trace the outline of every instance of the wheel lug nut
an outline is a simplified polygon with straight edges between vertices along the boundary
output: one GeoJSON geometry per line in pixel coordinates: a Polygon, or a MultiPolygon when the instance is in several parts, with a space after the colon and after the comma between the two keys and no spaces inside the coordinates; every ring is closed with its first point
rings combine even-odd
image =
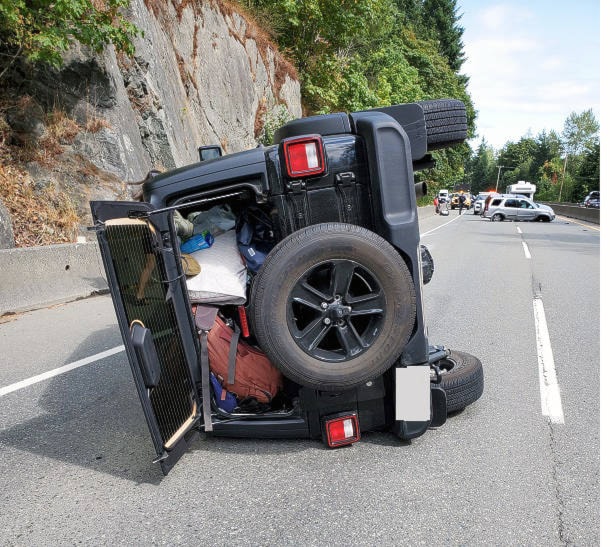
{"type": "Polygon", "coordinates": [[[325,318],[323,322],[324,322],[324,324],[328,325],[332,322],[331,321],[329,318],[325,318]]]}
{"type": "Polygon", "coordinates": [[[328,308],[328,304],[326,302],[322,302],[321,305],[321,306],[323,309],[327,309],[328,308]]]}

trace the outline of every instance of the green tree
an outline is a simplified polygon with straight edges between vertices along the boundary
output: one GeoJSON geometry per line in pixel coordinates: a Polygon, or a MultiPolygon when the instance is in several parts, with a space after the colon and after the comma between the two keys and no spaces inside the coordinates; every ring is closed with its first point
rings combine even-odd
{"type": "Polygon", "coordinates": [[[63,53],[76,41],[99,51],[107,44],[112,44],[119,50],[129,53],[133,52],[132,38],[140,33],[137,28],[123,16],[120,9],[129,5],[129,0],[40,0],[0,0],[0,64],[3,75],[12,62],[21,57],[33,62],[43,62],[57,66],[61,65],[63,53]]]}
{"type": "Polygon", "coordinates": [[[496,164],[493,147],[492,149],[483,138],[473,157],[468,160],[466,167],[466,180],[469,184],[473,195],[483,191],[488,191],[495,188],[496,164]]]}
{"type": "Polygon", "coordinates": [[[565,121],[562,134],[564,150],[570,155],[576,155],[584,153],[587,149],[592,147],[598,140],[600,126],[592,110],[592,108],[579,114],[572,112],[565,121]]]}
{"type": "Polygon", "coordinates": [[[564,164],[559,193],[558,200],[561,201],[567,196],[571,197],[574,190],[574,182],[570,172],[571,171],[577,172],[582,158],[578,158],[588,149],[590,149],[598,142],[599,134],[599,124],[591,109],[578,114],[573,112],[569,115],[564,124],[564,129],[562,133],[564,156],[564,164]],[[570,170],[568,170],[568,166],[570,158],[577,161],[570,163],[570,170]]]}
{"type": "Polygon", "coordinates": [[[422,16],[424,23],[429,29],[431,38],[438,40],[438,45],[439,51],[447,60],[449,65],[454,72],[458,73],[462,66],[465,60],[462,38],[464,32],[464,28],[458,24],[461,18],[457,11],[457,0],[424,0],[423,5],[422,16]]]}
{"type": "Polygon", "coordinates": [[[599,142],[594,142],[591,147],[587,149],[583,155],[581,163],[578,170],[574,175],[575,182],[573,193],[571,197],[571,201],[581,201],[591,190],[600,190],[600,146],[599,142]]]}
{"type": "Polygon", "coordinates": [[[539,175],[537,181],[537,198],[541,201],[556,201],[559,193],[559,182],[563,169],[563,161],[557,156],[544,162],[542,166],[539,169],[539,175]]]}
{"type": "Polygon", "coordinates": [[[502,182],[498,184],[498,190],[503,192],[507,185],[515,183],[522,179],[532,183],[531,177],[533,157],[537,148],[536,141],[530,135],[522,138],[517,142],[510,142],[505,145],[500,152],[498,158],[498,165],[505,166],[500,175],[502,182]]]}
{"type": "Polygon", "coordinates": [[[424,32],[422,30],[426,28],[423,19],[423,0],[395,0],[396,6],[399,12],[404,18],[404,25],[419,33],[423,36],[424,32]]]}

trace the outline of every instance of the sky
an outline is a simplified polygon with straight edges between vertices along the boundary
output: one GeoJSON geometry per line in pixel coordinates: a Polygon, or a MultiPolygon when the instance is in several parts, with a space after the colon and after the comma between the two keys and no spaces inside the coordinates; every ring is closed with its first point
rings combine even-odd
{"type": "Polygon", "coordinates": [[[591,0],[531,0],[495,1],[483,0],[457,0],[458,14],[462,15],[459,24],[465,29],[462,38],[466,60],[461,71],[470,78],[468,88],[478,114],[476,122],[478,137],[469,142],[475,150],[482,138],[497,151],[509,141],[515,142],[529,134],[534,137],[544,130],[562,132],[565,121],[572,112],[579,114],[591,108],[600,121],[600,2],[591,0]]]}

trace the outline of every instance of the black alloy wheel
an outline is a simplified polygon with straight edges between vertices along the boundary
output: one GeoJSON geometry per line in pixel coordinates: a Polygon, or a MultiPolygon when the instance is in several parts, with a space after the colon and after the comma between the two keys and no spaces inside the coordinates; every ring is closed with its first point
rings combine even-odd
{"type": "Polygon", "coordinates": [[[396,361],[411,336],[415,323],[417,299],[413,278],[405,261],[390,243],[376,234],[359,226],[337,223],[325,223],[310,226],[291,234],[274,247],[256,276],[251,290],[249,317],[257,342],[275,366],[286,376],[302,386],[328,391],[341,391],[355,387],[380,376],[396,361]]]}
{"type": "Polygon", "coordinates": [[[335,259],[321,262],[311,268],[299,278],[289,296],[287,314],[289,330],[294,340],[304,353],[319,360],[332,362],[349,360],[369,349],[381,332],[387,304],[385,294],[375,274],[355,260],[335,259]]]}

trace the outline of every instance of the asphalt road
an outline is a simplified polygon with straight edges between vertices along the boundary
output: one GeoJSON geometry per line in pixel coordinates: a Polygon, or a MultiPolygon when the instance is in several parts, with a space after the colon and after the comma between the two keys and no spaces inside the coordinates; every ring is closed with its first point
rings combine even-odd
{"type": "Polygon", "coordinates": [[[485,392],[479,401],[407,445],[387,433],[365,434],[361,442],[346,449],[328,450],[319,442],[199,438],[166,478],[152,461],[154,452],[124,353],[110,298],[103,296],[3,319],[0,331],[0,545],[113,544],[302,545],[600,545],[599,496],[600,228],[560,219],[550,223],[491,223],[471,214],[421,219],[422,242],[429,247],[436,264],[433,280],[423,288],[430,342],[473,353],[485,366],[485,392]],[[555,371],[557,394],[543,416],[539,352],[555,369],[545,371],[543,382],[555,371]],[[37,375],[76,363],[79,367],[37,382],[37,375]],[[540,343],[540,309],[548,331],[548,347],[540,343]]]}

